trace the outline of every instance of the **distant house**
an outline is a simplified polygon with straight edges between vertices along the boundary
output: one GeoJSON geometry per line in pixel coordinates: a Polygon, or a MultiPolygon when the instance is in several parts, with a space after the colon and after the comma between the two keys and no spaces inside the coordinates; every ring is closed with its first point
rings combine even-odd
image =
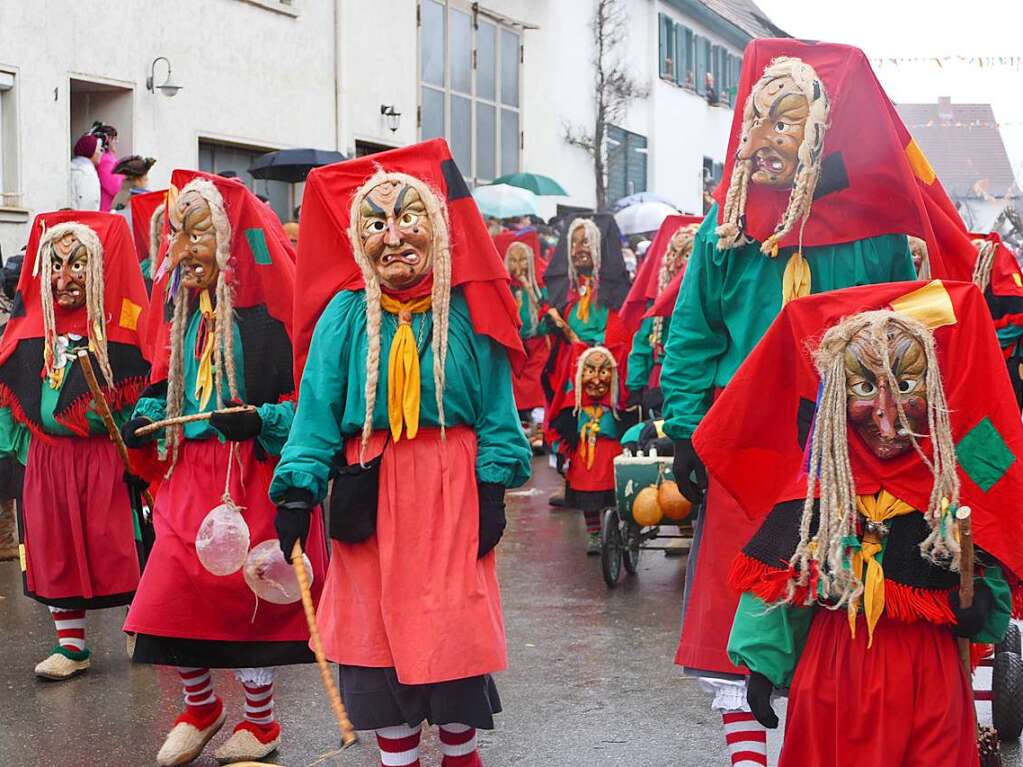
{"type": "Polygon", "coordinates": [[[990,104],[953,104],[949,97],[940,97],[937,103],[923,104],[899,104],[895,107],[911,133],[935,169],[943,185],[959,209],[964,221],[972,231],[988,232],[1005,207],[1017,202],[1022,193],[1016,179],[990,104]]]}

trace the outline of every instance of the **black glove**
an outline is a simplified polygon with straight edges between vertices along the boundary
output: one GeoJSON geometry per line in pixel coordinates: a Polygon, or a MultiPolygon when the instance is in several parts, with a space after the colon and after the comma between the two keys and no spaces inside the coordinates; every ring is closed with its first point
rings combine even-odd
{"type": "Polygon", "coordinates": [[[643,401],[643,390],[629,390],[625,408],[634,408],[642,405],[643,401]]]}
{"type": "MultiPolygon", "coordinates": [[[[238,442],[247,441],[260,435],[262,427],[262,419],[256,410],[248,410],[243,412],[227,413],[214,413],[210,419],[210,425],[222,433],[227,440],[238,442]]],[[[234,402],[227,402],[224,407],[242,407],[244,403],[234,402]]]]}
{"type": "Polygon", "coordinates": [[[152,420],[144,417],[136,417],[123,424],[120,431],[121,435],[126,447],[130,449],[136,449],[141,448],[147,443],[154,439],[156,435],[154,434],[139,437],[135,435],[135,431],[140,428],[152,423],[152,420]]]}
{"type": "Polygon", "coordinates": [[[747,687],[746,698],[752,714],[761,725],[768,729],[776,729],[778,725],[778,718],[771,704],[771,697],[774,689],[771,681],[766,676],[752,670],[747,680],[747,687]]]}
{"type": "Polygon", "coordinates": [[[130,492],[140,495],[148,489],[149,483],[142,478],[137,476],[126,470],[123,476],[123,480],[130,492]]]}
{"type": "Polygon", "coordinates": [[[701,502],[707,486],[707,479],[706,470],[701,460],[693,447],[691,439],[675,441],[674,449],[673,474],[680,491],[695,507],[701,502]]]}
{"type": "Polygon", "coordinates": [[[505,487],[501,484],[486,482],[478,482],[479,506],[479,537],[478,558],[482,558],[494,548],[500,540],[506,527],[506,520],[504,499],[505,487]]]}
{"type": "Polygon", "coordinates": [[[290,488],[285,492],[283,500],[277,503],[277,510],[274,523],[285,559],[290,562],[292,558],[292,551],[296,540],[301,541],[304,549],[309,530],[311,513],[315,503],[312,495],[308,490],[297,488],[290,488]]]}
{"type": "Polygon", "coordinates": [[[984,581],[975,581],[973,604],[968,608],[960,608],[958,588],[949,593],[949,601],[957,622],[952,626],[952,630],[955,635],[965,638],[971,638],[979,633],[983,629],[987,622],[994,605],[994,598],[989,586],[984,581]]]}

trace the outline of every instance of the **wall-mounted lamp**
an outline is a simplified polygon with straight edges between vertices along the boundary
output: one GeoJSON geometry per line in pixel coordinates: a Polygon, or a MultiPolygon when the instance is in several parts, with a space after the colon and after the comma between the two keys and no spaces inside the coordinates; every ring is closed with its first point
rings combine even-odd
{"type": "Polygon", "coordinates": [[[386,115],[388,127],[391,132],[396,132],[399,126],[399,124],[401,113],[396,111],[393,105],[381,105],[380,110],[381,115],[386,115]]]}
{"type": "Polygon", "coordinates": [[[166,97],[174,97],[183,86],[178,85],[173,83],[171,77],[171,65],[169,61],[166,57],[160,56],[152,61],[150,74],[146,80],[146,89],[154,94],[157,89],[166,97]],[[165,62],[167,66],[167,75],[164,83],[158,86],[154,85],[155,79],[155,70],[156,64],[161,61],[165,62]]]}

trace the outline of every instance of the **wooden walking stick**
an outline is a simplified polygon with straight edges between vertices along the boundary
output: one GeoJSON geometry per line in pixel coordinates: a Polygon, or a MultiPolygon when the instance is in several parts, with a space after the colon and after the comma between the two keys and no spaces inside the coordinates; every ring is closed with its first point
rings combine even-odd
{"type": "MultiPolygon", "coordinates": [[[[126,470],[131,471],[130,461],[127,450],[108,403],[97,380],[87,349],[83,348],[78,350],[77,355],[84,377],[92,395],[97,411],[107,430],[109,437],[114,444],[126,470]]],[[[153,498],[147,489],[142,491],[142,498],[151,512],[154,507],[153,498]]]]}
{"type": "Polygon", "coordinates": [[[344,748],[356,742],[357,737],[350,721],[329,668],[328,662],[322,648],[322,644],[318,629],[309,581],[305,566],[301,542],[296,540],[292,549],[291,560],[300,589],[302,602],[305,613],[315,657],[319,668],[322,681],[338,723],[344,748]]]}
{"type": "Polygon", "coordinates": [[[228,414],[255,411],[256,407],[249,405],[230,407],[218,410],[174,417],[150,423],[135,430],[135,435],[139,437],[145,436],[171,426],[194,422],[210,420],[213,415],[228,414]]]}
{"type": "MultiPolygon", "coordinates": [[[[974,547],[972,535],[971,509],[967,505],[956,510],[956,518],[959,534],[960,552],[960,571],[959,604],[964,609],[972,606],[974,598],[974,547]]],[[[1002,767],[997,733],[992,727],[982,727],[977,723],[977,741],[981,767],[1002,767]]],[[[968,680],[972,679],[971,644],[969,637],[957,637],[960,660],[968,680]]],[[[970,695],[970,705],[974,705],[971,684],[970,695]]]]}

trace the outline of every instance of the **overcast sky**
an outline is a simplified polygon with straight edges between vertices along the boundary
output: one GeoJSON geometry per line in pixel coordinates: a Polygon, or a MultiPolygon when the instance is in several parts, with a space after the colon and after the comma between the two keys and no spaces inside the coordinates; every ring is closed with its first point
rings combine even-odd
{"type": "MultiPolygon", "coordinates": [[[[870,58],[885,57],[978,56],[1023,56],[1023,0],[858,0],[843,2],[836,0],[755,0],[772,21],[794,37],[852,44],[864,49],[870,58]]],[[[933,62],[892,64],[887,61],[873,65],[887,92],[895,102],[933,102],[940,96],[950,96],[953,102],[992,104],[1018,181],[1023,181],[1023,64],[979,68],[977,64],[946,62],[943,67],[933,62]]]]}

